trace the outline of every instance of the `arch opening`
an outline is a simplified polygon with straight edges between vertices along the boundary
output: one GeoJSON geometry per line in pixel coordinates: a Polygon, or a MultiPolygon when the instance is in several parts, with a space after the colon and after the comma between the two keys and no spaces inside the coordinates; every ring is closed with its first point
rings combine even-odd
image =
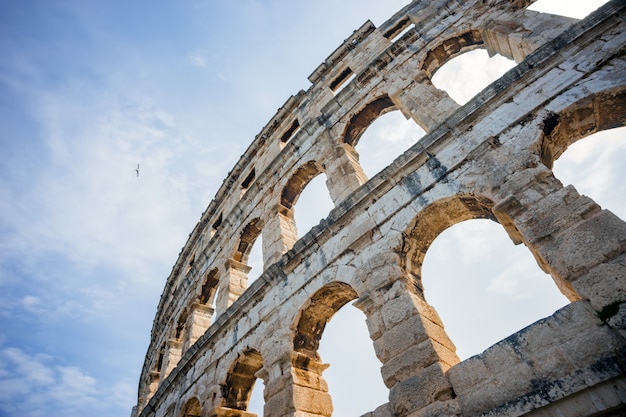
{"type": "Polygon", "coordinates": [[[310,299],[307,305],[301,312],[298,318],[293,339],[294,350],[316,360],[320,359],[318,352],[320,340],[325,327],[335,313],[348,302],[357,298],[358,296],[354,289],[348,284],[341,282],[333,282],[328,284],[316,292],[310,299]]]}
{"type": "Polygon", "coordinates": [[[436,309],[444,324],[446,333],[456,346],[459,358],[463,360],[480,353],[494,344],[536,321],[551,315],[570,301],[559,291],[549,275],[545,274],[538,266],[530,251],[523,245],[514,245],[500,225],[487,219],[472,219],[454,225],[439,234],[429,247],[425,257],[421,274],[425,300],[436,309]]]}
{"type": "Polygon", "coordinates": [[[285,220],[281,225],[282,229],[282,235],[286,240],[285,245],[290,249],[297,239],[301,237],[318,223],[320,219],[325,218],[334,206],[326,184],[326,175],[315,161],[309,161],[296,170],[283,189],[281,195],[281,214],[285,220]]]}
{"type": "Polygon", "coordinates": [[[253,349],[248,349],[240,354],[231,367],[227,375],[225,383],[221,385],[222,397],[222,405],[227,408],[238,410],[247,411],[254,386],[257,379],[255,375],[263,366],[263,360],[261,354],[257,351],[253,349]]]}
{"type": "Polygon", "coordinates": [[[287,209],[292,209],[296,203],[301,193],[312,179],[316,177],[323,172],[314,161],[309,161],[299,168],[291,177],[283,189],[281,195],[281,205],[287,209]]]}
{"type": "Polygon", "coordinates": [[[387,402],[388,391],[382,380],[380,369],[381,364],[376,356],[370,336],[362,312],[347,303],[358,298],[356,291],[347,283],[336,281],[327,284],[312,295],[302,309],[294,324],[293,345],[295,353],[292,365],[295,369],[296,378],[294,382],[298,384],[299,378],[307,382],[307,389],[318,391],[323,394],[317,407],[326,410],[333,410],[333,415],[354,414],[356,406],[364,414],[387,402]],[[327,359],[331,360],[330,365],[322,364],[321,351],[327,359]],[[322,372],[328,372],[329,379],[322,377],[322,372]],[[336,369],[330,371],[325,370],[334,365],[336,369]]]}
{"type": "Polygon", "coordinates": [[[248,285],[262,274],[264,268],[262,248],[262,233],[263,223],[261,219],[257,218],[247,224],[242,231],[236,249],[233,254],[232,259],[238,263],[236,267],[246,278],[248,285]]]}
{"type": "Polygon", "coordinates": [[[396,110],[396,107],[392,100],[387,96],[383,96],[369,103],[358,113],[352,117],[345,130],[343,137],[344,143],[351,145],[355,147],[364,131],[378,118],[389,111],[396,110]]]}
{"type": "Polygon", "coordinates": [[[337,311],[325,328],[320,343],[319,352],[321,357],[330,365],[324,373],[333,405],[333,415],[341,416],[350,415],[365,415],[388,401],[389,390],[383,382],[380,369],[382,364],[376,356],[366,323],[364,313],[355,306],[346,304],[337,311]]]}
{"type": "Polygon", "coordinates": [[[180,417],[201,417],[201,405],[199,401],[195,396],[186,402],[180,417]]]}
{"type": "Polygon", "coordinates": [[[188,312],[186,308],[180,313],[175,330],[174,338],[177,339],[182,340],[185,338],[187,331],[188,312]]]}
{"type": "Polygon", "coordinates": [[[326,185],[326,175],[321,173],[310,181],[302,191],[294,208],[294,219],[298,238],[304,236],[310,229],[319,224],[320,220],[326,218],[334,206],[326,185]]]}
{"type": "Polygon", "coordinates": [[[594,133],[571,145],[565,151],[554,163],[553,170],[554,175],[565,185],[570,184],[574,185],[578,192],[591,198],[603,208],[609,210],[622,219],[626,220],[626,184],[623,180],[626,175],[626,167],[624,163],[626,159],[626,127],[617,128],[594,133]]]}
{"type": "Polygon", "coordinates": [[[557,114],[552,112],[544,118],[543,123],[540,154],[541,160],[550,169],[554,163],[569,146],[581,139],[594,133],[626,125],[626,87],[614,89],[593,94],[569,106],[557,114]]]}
{"type": "Polygon", "coordinates": [[[478,353],[507,336],[536,321],[549,315],[569,302],[552,278],[543,272],[527,247],[513,245],[508,235],[498,224],[491,210],[493,202],[483,197],[464,195],[438,201],[423,210],[408,229],[405,240],[405,267],[413,282],[416,294],[437,309],[450,339],[457,345],[458,356],[463,359],[478,353]],[[532,305],[535,300],[542,300],[539,306],[532,305]],[[496,320],[493,325],[483,325],[490,320],[496,320]],[[463,278],[459,277],[459,269],[464,271],[463,278]],[[428,252],[428,264],[424,264],[428,252]]]}
{"type": "Polygon", "coordinates": [[[219,276],[218,271],[215,267],[207,273],[204,281],[200,289],[200,293],[197,298],[197,302],[203,305],[210,306],[214,305],[219,282],[219,276]]]}
{"type": "Polygon", "coordinates": [[[469,31],[447,39],[442,42],[437,46],[428,52],[420,65],[420,69],[426,73],[431,78],[445,63],[462,54],[482,46],[484,43],[479,30],[471,30],[469,31]]]}
{"type": "Polygon", "coordinates": [[[451,98],[461,105],[465,104],[486,87],[516,65],[514,61],[497,54],[491,57],[483,47],[482,42],[473,48],[463,50],[456,54],[450,55],[447,60],[434,70],[431,79],[434,86],[447,92],[451,98]]]}
{"type": "Polygon", "coordinates": [[[398,157],[425,135],[424,130],[411,119],[407,119],[394,107],[388,107],[379,113],[367,111],[371,117],[361,119],[364,124],[359,124],[359,129],[354,128],[346,133],[354,135],[358,132],[358,136],[346,136],[347,143],[355,147],[357,158],[362,170],[368,178],[372,177],[390,164],[398,157]]]}

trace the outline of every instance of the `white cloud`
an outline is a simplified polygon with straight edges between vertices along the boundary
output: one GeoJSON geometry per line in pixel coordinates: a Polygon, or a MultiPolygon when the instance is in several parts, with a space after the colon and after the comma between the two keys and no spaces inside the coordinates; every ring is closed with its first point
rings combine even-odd
{"type": "Polygon", "coordinates": [[[588,0],[582,1],[560,0],[539,0],[528,7],[529,10],[533,10],[545,13],[557,14],[559,15],[581,19],[589,14],[608,1],[609,0],[588,0]]]}
{"type": "Polygon", "coordinates": [[[492,82],[501,76],[507,71],[515,66],[515,62],[499,55],[489,56],[486,50],[482,49],[477,49],[458,56],[449,61],[437,70],[432,78],[433,85],[445,91],[459,104],[465,104],[478,93],[492,82]]]}
{"type": "Polygon", "coordinates": [[[192,65],[193,65],[199,68],[205,68],[206,66],[206,58],[203,52],[201,51],[195,51],[191,53],[190,53],[188,57],[188,58],[192,65]]]}
{"type": "Polygon", "coordinates": [[[77,417],[85,415],[87,410],[92,414],[98,414],[105,411],[113,405],[122,402],[129,404],[133,402],[130,398],[130,384],[126,382],[117,382],[109,390],[98,387],[97,380],[76,366],[63,366],[53,365],[57,360],[49,355],[41,354],[29,354],[18,348],[12,347],[7,347],[0,350],[0,415],[50,416],[50,410],[55,410],[53,415],[63,415],[69,417],[77,417]]]}
{"type": "Polygon", "coordinates": [[[385,114],[372,123],[364,133],[357,144],[356,149],[359,154],[359,162],[369,179],[391,163],[396,158],[418,141],[425,133],[414,121],[405,119],[403,115],[398,111],[394,111],[385,114]]]}
{"type": "Polygon", "coordinates": [[[21,300],[22,305],[28,309],[38,306],[41,302],[41,299],[38,297],[30,295],[24,296],[21,300]]]}

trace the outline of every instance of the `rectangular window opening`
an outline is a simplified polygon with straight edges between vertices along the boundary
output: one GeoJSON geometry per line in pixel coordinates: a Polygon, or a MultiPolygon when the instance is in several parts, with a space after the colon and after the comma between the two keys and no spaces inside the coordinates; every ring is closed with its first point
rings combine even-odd
{"type": "Polygon", "coordinates": [[[407,17],[400,21],[385,33],[384,37],[388,39],[393,43],[397,41],[403,37],[407,32],[411,30],[412,27],[410,19],[407,17]]]}
{"type": "Polygon", "coordinates": [[[357,75],[348,67],[336,78],[331,82],[330,87],[334,94],[337,94],[357,75]]]}
{"type": "Polygon", "coordinates": [[[212,232],[215,232],[222,223],[222,213],[220,213],[220,214],[215,222],[213,223],[212,228],[212,232]]]}
{"type": "Polygon", "coordinates": [[[298,119],[296,119],[289,128],[284,133],[281,137],[280,140],[282,143],[286,143],[298,132],[300,127],[298,119]]]}
{"type": "Polygon", "coordinates": [[[255,169],[253,168],[249,174],[241,184],[241,188],[244,190],[247,190],[255,179],[255,169]]]}

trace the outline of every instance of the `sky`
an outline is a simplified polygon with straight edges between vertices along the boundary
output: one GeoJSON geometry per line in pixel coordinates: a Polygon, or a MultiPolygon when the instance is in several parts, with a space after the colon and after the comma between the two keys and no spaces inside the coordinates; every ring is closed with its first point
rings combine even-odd
{"type": "MultiPolygon", "coordinates": [[[[255,136],[289,96],[309,87],[307,76],[354,30],[368,19],[379,25],[409,1],[397,0],[291,2],[284,0],[179,0],[149,1],[35,0],[16,2],[0,0],[0,301],[0,417],[71,417],[88,414],[104,417],[127,416],[136,402],[138,379],[149,342],[152,321],[165,281],[186,239],[231,168],[255,136]]],[[[513,246],[498,224],[474,219],[444,231],[426,255],[423,274],[427,300],[437,309],[462,360],[564,305],[566,301],[523,246],[513,246]],[[452,247],[459,257],[452,263],[444,256],[452,247]]],[[[361,415],[386,401],[386,393],[361,312],[348,304],[328,324],[319,350],[323,360],[332,366],[325,372],[337,416],[361,415]]],[[[626,175],[626,133],[620,128],[575,144],[555,163],[555,176],[625,219],[625,184],[617,179],[626,175]]],[[[393,111],[372,124],[357,146],[366,173],[373,176],[424,133],[393,111]]],[[[510,62],[489,60],[481,50],[460,57],[438,71],[434,82],[462,103],[509,67],[510,62]]],[[[300,235],[326,215],[332,206],[321,175],[306,188],[295,209],[300,235]]],[[[602,3],[578,0],[544,12],[577,13],[580,18],[602,3]]],[[[250,410],[260,414],[262,400],[256,387],[250,410]]]]}

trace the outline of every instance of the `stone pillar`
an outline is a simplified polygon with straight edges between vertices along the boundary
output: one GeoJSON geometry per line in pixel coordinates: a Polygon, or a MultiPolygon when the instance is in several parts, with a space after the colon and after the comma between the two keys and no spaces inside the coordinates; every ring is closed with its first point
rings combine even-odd
{"type": "Polygon", "coordinates": [[[287,208],[279,203],[276,208],[276,214],[267,220],[263,232],[263,251],[264,265],[271,265],[279,260],[282,255],[292,248],[297,239],[297,232],[292,209],[287,208]]]}
{"type": "Polygon", "coordinates": [[[248,274],[252,268],[248,265],[231,258],[226,263],[226,274],[225,279],[221,280],[218,294],[218,298],[216,301],[216,307],[220,314],[224,312],[230,305],[236,301],[243,292],[247,289],[248,284],[248,274]]]}
{"type": "Polygon", "coordinates": [[[188,320],[189,320],[189,328],[188,337],[182,350],[185,351],[197,341],[201,337],[211,324],[211,319],[214,312],[214,309],[210,306],[199,303],[192,303],[191,310],[188,320]]]}
{"type": "Polygon", "coordinates": [[[149,374],[149,379],[148,392],[146,396],[146,403],[151,398],[157,390],[160,382],[160,372],[158,371],[150,371],[149,374]]]}
{"type": "Polygon", "coordinates": [[[182,339],[170,339],[167,343],[164,358],[162,372],[161,370],[162,379],[166,378],[170,373],[177,365],[182,355],[182,339]]]}
{"type": "Polygon", "coordinates": [[[272,365],[265,368],[269,376],[266,383],[265,392],[265,414],[278,417],[287,417],[302,416],[313,417],[317,416],[330,417],[332,413],[332,401],[328,391],[328,387],[321,374],[328,366],[309,356],[296,352],[292,352],[284,355],[272,365]]]}
{"type": "Polygon", "coordinates": [[[626,312],[623,304],[626,300],[626,223],[608,210],[603,210],[590,198],[579,195],[573,186],[563,187],[547,168],[541,166],[514,173],[501,190],[502,198],[494,208],[494,213],[514,240],[523,241],[529,248],[542,268],[551,275],[562,292],[572,301],[582,298],[588,299],[601,318],[613,321],[615,327],[623,329],[617,322],[624,322],[626,312]],[[618,314],[620,307],[623,314],[618,314]]]}
{"type": "Polygon", "coordinates": [[[336,206],[344,200],[349,195],[367,181],[367,177],[363,171],[358,161],[358,154],[353,146],[343,143],[335,143],[330,145],[332,146],[332,160],[326,162],[326,184],[333,202],[336,206]]]}
{"type": "Polygon", "coordinates": [[[494,20],[489,21],[480,31],[485,46],[491,57],[497,53],[518,63],[522,62],[526,56],[548,41],[558,35],[577,21],[576,19],[521,9],[518,13],[503,15],[494,20]]]}
{"type": "Polygon", "coordinates": [[[397,91],[389,93],[390,97],[396,106],[405,116],[413,120],[427,133],[432,131],[456,111],[460,106],[443,90],[439,89],[433,85],[429,77],[423,72],[419,72],[413,82],[397,91]]]}
{"type": "Polygon", "coordinates": [[[428,415],[456,415],[459,407],[453,397],[452,387],[445,373],[452,366],[459,362],[454,346],[445,332],[439,316],[433,308],[419,296],[411,292],[404,277],[398,277],[389,290],[377,291],[376,300],[363,297],[355,304],[365,312],[370,335],[374,341],[375,352],[383,364],[381,371],[385,383],[390,389],[390,406],[394,415],[408,415],[418,412],[428,415]]]}

